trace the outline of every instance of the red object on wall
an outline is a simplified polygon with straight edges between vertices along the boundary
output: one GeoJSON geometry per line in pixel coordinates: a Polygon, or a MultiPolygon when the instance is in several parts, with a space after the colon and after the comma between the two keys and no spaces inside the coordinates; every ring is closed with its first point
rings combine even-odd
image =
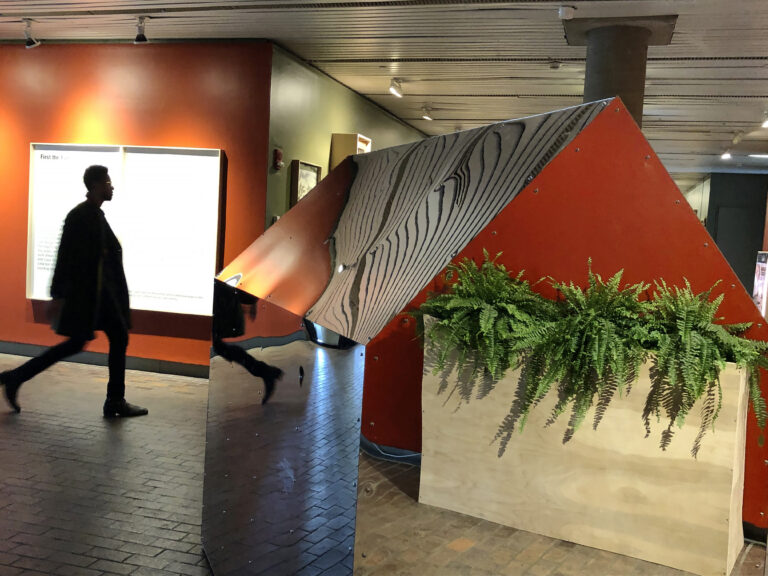
{"type": "MultiPolygon", "coordinates": [[[[768,328],[749,296],[619,100],[614,101],[540,172],[538,176],[452,261],[457,262],[466,257],[481,261],[484,247],[492,254],[504,252],[498,261],[514,272],[524,270],[529,281],[552,275],[556,280],[587,284],[587,258],[592,258],[594,271],[606,277],[623,268],[625,283],[662,279],[679,286],[687,277],[695,291],[702,291],[721,281],[715,292],[727,295],[720,309],[725,323],[754,322],[747,336],[768,341],[768,328]]],[[[411,331],[395,318],[367,350],[362,430],[368,439],[384,445],[420,451],[420,406],[422,359],[419,343],[413,340],[411,331]],[[375,434],[364,424],[374,421],[375,434]],[[380,358],[374,368],[373,356],[380,358]]],[[[764,513],[768,513],[768,465],[768,448],[759,446],[759,430],[750,411],[747,430],[743,519],[759,527],[768,527],[764,513]]],[[[539,287],[546,296],[555,296],[544,282],[539,287]]],[[[426,293],[425,289],[409,306],[419,305],[426,293]]]]}
{"type": "MultiPolygon", "coordinates": [[[[48,45],[32,52],[21,46],[0,46],[0,173],[4,174],[0,195],[3,213],[0,229],[0,270],[4,271],[0,287],[0,340],[50,346],[60,340],[46,325],[34,322],[32,305],[25,297],[29,161],[30,142],[216,148],[223,149],[228,157],[226,224],[224,262],[231,260],[263,232],[267,171],[271,52],[271,44],[256,42],[229,42],[221,43],[168,44],[48,45]]],[[[132,333],[128,353],[133,356],[207,365],[210,345],[209,339],[180,338],[132,333]]],[[[101,335],[88,349],[99,352],[107,351],[106,339],[101,335]]],[[[184,207],[180,206],[171,217],[183,217],[184,207]]]]}

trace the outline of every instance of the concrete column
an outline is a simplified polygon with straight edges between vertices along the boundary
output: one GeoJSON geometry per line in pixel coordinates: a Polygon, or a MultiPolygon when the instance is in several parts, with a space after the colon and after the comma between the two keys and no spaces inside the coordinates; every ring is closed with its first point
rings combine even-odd
{"type": "Polygon", "coordinates": [[[587,46],[587,53],[584,95],[584,103],[619,96],[639,126],[642,126],[643,105],[648,45],[668,45],[671,41],[677,18],[676,15],[664,16],[591,18],[564,19],[563,24],[567,42],[573,46],[587,46]]]}
{"type": "Polygon", "coordinates": [[[584,94],[584,103],[619,96],[639,126],[642,126],[643,104],[646,73],[647,50],[651,32],[646,28],[631,26],[609,26],[595,28],[587,32],[587,55],[584,94]]]}

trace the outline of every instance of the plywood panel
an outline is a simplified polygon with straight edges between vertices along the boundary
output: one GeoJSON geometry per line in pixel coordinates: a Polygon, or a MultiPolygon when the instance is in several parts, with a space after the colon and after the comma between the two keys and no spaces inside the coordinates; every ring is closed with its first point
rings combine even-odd
{"type": "Polygon", "coordinates": [[[619,553],[704,575],[729,574],[741,546],[741,497],[746,401],[745,374],[731,365],[721,376],[724,398],[715,433],[708,432],[696,460],[689,453],[699,427],[698,405],[665,452],[658,447],[663,420],[646,439],[641,415],[650,384],[647,363],[628,396],[614,398],[596,432],[590,428],[594,411],[567,444],[563,443],[567,417],[546,428],[556,397],[552,392],[532,412],[523,432],[514,431],[501,457],[497,431],[513,403],[520,371],[510,372],[486,397],[463,402],[457,391],[457,373],[433,376],[428,354],[425,363],[422,398],[423,418],[423,440],[420,502],[553,537],[619,553]]]}

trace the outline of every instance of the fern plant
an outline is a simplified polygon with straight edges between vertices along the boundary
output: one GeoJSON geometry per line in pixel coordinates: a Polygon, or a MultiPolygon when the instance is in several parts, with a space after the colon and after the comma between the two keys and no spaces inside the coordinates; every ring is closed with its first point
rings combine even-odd
{"type": "Polygon", "coordinates": [[[656,292],[651,312],[647,317],[649,344],[654,350],[654,363],[651,374],[652,385],[643,413],[647,436],[650,432],[650,419],[653,414],[660,420],[662,411],[669,421],[667,428],[662,434],[661,445],[663,449],[668,446],[674,433],[673,425],[681,426],[695,403],[703,397],[701,426],[692,449],[693,456],[698,453],[701,441],[707,429],[714,424],[722,404],[722,391],[719,379],[720,372],[729,361],[749,370],[749,390],[753,410],[762,429],[766,426],[766,405],[759,388],[759,368],[767,363],[765,355],[768,343],[743,339],[741,335],[751,323],[726,325],[718,324],[717,311],[724,298],[723,294],[710,301],[714,287],[696,295],[686,279],[684,287],[670,287],[662,280],[656,283],[656,292]]]}
{"type": "Polygon", "coordinates": [[[449,293],[432,295],[421,307],[419,314],[432,316],[437,319],[426,336],[431,339],[437,351],[435,372],[443,370],[449,355],[456,351],[459,370],[471,362],[473,373],[484,368],[495,381],[502,378],[506,371],[519,365],[524,341],[543,319],[554,316],[555,305],[534,292],[521,273],[512,279],[504,266],[496,263],[497,255],[493,260],[484,249],[484,260],[479,267],[472,259],[465,259],[457,265],[449,265],[445,278],[453,283],[449,293]]]}
{"type": "MultiPolygon", "coordinates": [[[[723,397],[718,375],[728,361],[749,370],[749,390],[753,411],[761,428],[765,427],[768,411],[759,387],[761,367],[768,369],[768,342],[748,340],[741,335],[751,324],[722,325],[716,314],[724,296],[710,300],[714,288],[696,295],[686,279],[684,287],[671,288],[662,280],[657,283],[652,301],[644,298],[650,285],[640,283],[621,287],[622,270],[605,282],[588,264],[588,283],[586,289],[548,279],[560,295],[556,302],[541,297],[521,275],[513,276],[484,250],[484,260],[479,266],[469,258],[447,268],[446,279],[453,283],[445,294],[431,294],[415,316],[431,315],[436,319],[426,335],[433,343],[435,373],[445,372],[449,358],[455,361],[460,373],[469,367],[471,381],[480,373],[498,382],[510,368],[523,367],[513,408],[500,427],[496,439],[502,438],[500,455],[517,426],[522,429],[530,412],[555,386],[558,399],[548,423],[552,423],[570,408],[571,413],[564,440],[568,441],[583,422],[591,407],[596,406],[593,427],[597,427],[616,392],[628,392],[646,358],[652,355],[651,387],[642,416],[648,436],[651,416],[661,419],[662,413],[669,421],[660,441],[662,450],[672,441],[674,424],[681,426],[697,401],[702,400],[702,423],[691,452],[696,457],[706,430],[715,423],[723,397]]],[[[467,401],[472,394],[472,382],[459,391],[467,401]]]]}
{"type": "Polygon", "coordinates": [[[648,286],[642,283],[621,287],[622,270],[606,281],[592,271],[590,260],[587,289],[583,290],[572,283],[566,284],[552,280],[552,285],[562,297],[558,302],[556,317],[522,346],[528,349],[525,369],[522,376],[523,392],[518,397],[521,429],[524,425],[528,413],[549,391],[554,384],[557,388],[558,401],[550,419],[550,424],[571,406],[571,416],[566,434],[566,441],[581,424],[590,408],[597,402],[597,409],[594,424],[595,429],[615,393],[631,386],[647,354],[644,345],[648,337],[643,318],[650,306],[638,298],[648,286]]]}

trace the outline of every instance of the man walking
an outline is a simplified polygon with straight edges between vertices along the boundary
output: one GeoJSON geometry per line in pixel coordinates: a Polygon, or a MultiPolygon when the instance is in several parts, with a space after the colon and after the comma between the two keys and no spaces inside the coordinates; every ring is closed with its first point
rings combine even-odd
{"type": "Polygon", "coordinates": [[[54,330],[68,339],[13,370],[0,373],[0,383],[4,388],[5,397],[16,412],[20,412],[17,396],[21,385],[55,363],[82,350],[88,340],[94,340],[94,330],[103,330],[109,341],[109,379],[103,413],[105,417],[146,415],[149,410],[127,403],[124,398],[126,353],[130,320],[128,290],[123,268],[121,247],[105,218],[100,205],[112,199],[114,189],[106,167],[95,165],[86,169],[83,179],[87,191],[86,200],[70,211],[64,223],[51,289],[54,330]]]}

